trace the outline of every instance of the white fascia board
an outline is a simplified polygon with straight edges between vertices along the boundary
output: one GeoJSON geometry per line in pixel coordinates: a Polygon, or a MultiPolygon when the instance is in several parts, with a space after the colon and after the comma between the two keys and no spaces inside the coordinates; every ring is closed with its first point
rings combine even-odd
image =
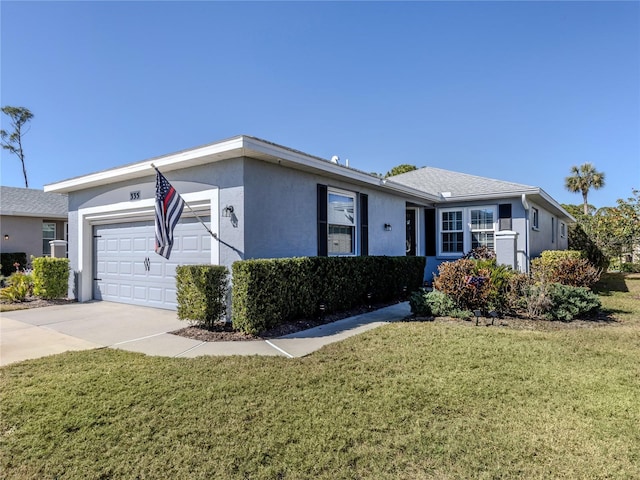
{"type": "Polygon", "coordinates": [[[537,187],[529,189],[493,194],[468,195],[452,197],[440,197],[437,202],[442,205],[447,204],[454,204],[462,202],[479,201],[489,201],[507,198],[521,198],[523,194],[526,196],[536,196],[543,200],[549,206],[559,214],[565,217],[575,223],[575,218],[570,215],[560,204],[542,189],[537,187]]]}
{"type": "Polygon", "coordinates": [[[563,208],[556,200],[543,190],[539,188],[539,195],[554,208],[559,211],[560,214],[564,216],[572,222],[576,223],[576,219],[563,208]]]}
{"type": "Polygon", "coordinates": [[[153,164],[162,171],[169,171],[209,163],[213,161],[231,158],[236,154],[241,156],[243,137],[236,137],[231,139],[200,147],[150,159],[143,161],[83,176],[73,178],[44,186],[44,192],[66,193],[109,183],[148,176],[154,174],[151,165],[153,164]]]}
{"type": "Polygon", "coordinates": [[[230,139],[164,156],[158,157],[124,166],[66,180],[44,186],[44,192],[66,193],[115,182],[148,176],[153,174],[151,163],[164,172],[210,163],[221,160],[243,156],[283,164],[292,168],[312,170],[322,174],[328,174],[332,176],[361,183],[384,190],[390,190],[396,194],[407,195],[431,203],[438,201],[438,197],[420,190],[390,181],[384,181],[376,176],[340,165],[333,164],[329,161],[249,136],[239,136],[230,139]]]}
{"type": "Polygon", "coordinates": [[[530,189],[506,192],[482,194],[474,194],[455,196],[439,197],[439,202],[444,203],[451,203],[475,201],[482,201],[496,199],[521,197],[522,194],[531,195],[539,194],[539,189],[537,188],[530,189]]]}

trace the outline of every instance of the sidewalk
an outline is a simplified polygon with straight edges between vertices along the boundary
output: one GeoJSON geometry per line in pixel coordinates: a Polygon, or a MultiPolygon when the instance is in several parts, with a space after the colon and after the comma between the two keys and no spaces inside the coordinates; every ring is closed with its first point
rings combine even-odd
{"type": "Polygon", "coordinates": [[[88,302],[88,303],[64,305],[0,313],[0,366],[16,362],[74,350],[83,350],[107,347],[158,356],[191,358],[204,355],[266,355],[292,358],[305,356],[325,346],[393,321],[401,320],[410,314],[408,302],[402,303],[274,339],[266,340],[227,342],[204,342],[173,335],[168,332],[183,328],[185,323],[177,319],[174,311],[163,310],[106,302],[88,302]]]}

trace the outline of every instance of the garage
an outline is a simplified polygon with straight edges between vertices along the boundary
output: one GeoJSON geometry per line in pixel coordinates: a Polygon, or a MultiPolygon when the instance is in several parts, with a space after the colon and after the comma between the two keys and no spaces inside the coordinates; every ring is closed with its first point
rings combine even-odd
{"type": "MultiPolygon", "coordinates": [[[[211,264],[211,236],[197,219],[183,217],[174,230],[174,244],[169,261],[155,253],[155,229],[153,221],[144,221],[98,225],[93,226],[93,256],[94,262],[93,299],[175,310],[177,306],[176,298],[175,269],[180,264],[211,264]]],[[[202,219],[209,225],[209,216],[202,219]]]]}

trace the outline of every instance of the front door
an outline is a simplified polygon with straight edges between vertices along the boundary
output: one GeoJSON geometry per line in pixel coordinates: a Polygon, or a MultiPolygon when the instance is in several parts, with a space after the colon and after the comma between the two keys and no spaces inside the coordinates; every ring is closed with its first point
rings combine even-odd
{"type": "Polygon", "coordinates": [[[406,256],[416,256],[416,244],[417,240],[416,235],[416,210],[412,209],[406,209],[406,256]]]}

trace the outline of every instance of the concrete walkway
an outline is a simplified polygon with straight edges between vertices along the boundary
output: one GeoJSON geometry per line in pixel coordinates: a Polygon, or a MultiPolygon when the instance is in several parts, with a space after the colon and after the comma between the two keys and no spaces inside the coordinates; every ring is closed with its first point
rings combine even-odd
{"type": "Polygon", "coordinates": [[[274,339],[232,342],[204,342],[174,335],[167,333],[187,326],[185,322],[177,320],[176,312],[108,302],[89,302],[0,313],[0,366],[16,362],[69,351],[109,347],[150,355],[174,357],[195,357],[205,355],[260,355],[283,356],[291,358],[305,356],[327,345],[393,321],[401,320],[411,313],[406,302],[274,339]]]}

